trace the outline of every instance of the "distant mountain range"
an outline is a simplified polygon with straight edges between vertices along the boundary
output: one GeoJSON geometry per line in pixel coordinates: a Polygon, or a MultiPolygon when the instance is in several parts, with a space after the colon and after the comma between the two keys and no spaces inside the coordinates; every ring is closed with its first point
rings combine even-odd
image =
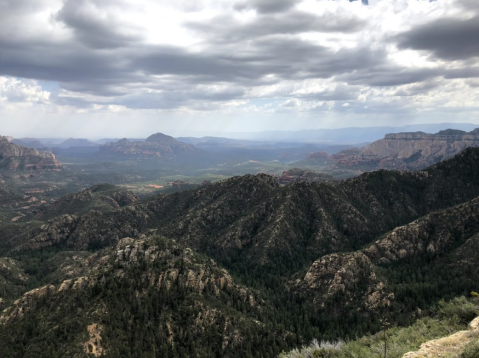
{"type": "Polygon", "coordinates": [[[55,146],[56,147],[61,148],[82,147],[99,147],[100,145],[99,143],[95,143],[89,140],[85,139],[70,138],[66,140],[55,146]]]}
{"type": "Polygon", "coordinates": [[[253,133],[247,132],[228,133],[228,138],[242,139],[272,141],[293,141],[324,142],[350,144],[369,142],[381,139],[387,134],[406,132],[415,132],[420,131],[428,133],[433,133],[447,129],[456,129],[466,131],[470,131],[479,126],[477,124],[465,123],[436,123],[434,124],[423,124],[409,125],[398,127],[381,126],[375,127],[353,127],[330,129],[304,130],[302,131],[266,131],[253,133]]]}
{"type": "Polygon", "coordinates": [[[12,140],[12,143],[23,146],[29,148],[33,148],[38,149],[43,148],[46,146],[44,144],[37,139],[33,138],[28,138],[16,139],[16,138],[12,140]]]}
{"type": "MultiPolygon", "coordinates": [[[[330,129],[311,129],[299,131],[278,131],[244,132],[216,133],[214,135],[198,132],[192,136],[185,136],[177,137],[176,140],[196,145],[197,144],[211,145],[214,143],[235,145],[239,144],[246,145],[253,145],[259,141],[266,142],[289,142],[293,143],[302,142],[311,142],[335,144],[355,144],[375,141],[381,139],[387,134],[406,132],[415,132],[420,131],[428,133],[433,133],[447,129],[456,129],[466,131],[470,131],[479,126],[477,124],[465,123],[439,123],[435,124],[423,124],[409,125],[398,127],[383,126],[375,127],[353,127],[330,129]]],[[[106,137],[99,140],[95,140],[76,138],[65,139],[53,138],[15,138],[14,142],[25,146],[34,148],[49,147],[87,146],[100,145],[119,141],[122,138],[108,138],[106,137]]],[[[139,138],[126,138],[131,142],[140,142],[146,140],[139,138]]]]}
{"type": "Polygon", "coordinates": [[[115,156],[121,155],[128,156],[138,156],[146,158],[165,158],[170,159],[180,156],[196,154],[200,153],[201,151],[193,145],[178,141],[172,137],[161,133],[157,133],[150,136],[144,141],[134,141],[132,142],[125,138],[116,142],[104,144],[100,149],[100,155],[115,156]]]}
{"type": "Polygon", "coordinates": [[[384,139],[379,140],[369,144],[361,148],[349,149],[340,152],[332,156],[338,165],[346,167],[367,167],[371,169],[398,169],[403,170],[420,169],[427,166],[452,157],[466,148],[479,146],[479,127],[469,132],[458,130],[449,129],[440,131],[435,134],[429,134],[422,132],[416,132],[392,134],[387,134],[384,139]]]}

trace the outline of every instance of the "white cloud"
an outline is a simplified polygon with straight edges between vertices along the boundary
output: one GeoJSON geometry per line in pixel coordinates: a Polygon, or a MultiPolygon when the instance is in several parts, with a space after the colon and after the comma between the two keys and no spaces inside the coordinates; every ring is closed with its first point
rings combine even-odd
{"type": "MultiPolygon", "coordinates": [[[[427,47],[421,43],[423,32],[444,21],[454,24],[458,35],[468,20],[479,14],[479,4],[469,0],[370,0],[370,7],[346,0],[246,1],[227,2],[220,0],[179,1],[127,0],[35,0],[0,1],[0,10],[4,15],[0,24],[0,67],[4,75],[0,79],[0,106],[13,118],[27,118],[41,106],[44,114],[67,122],[92,115],[98,120],[111,118],[129,129],[130,118],[142,119],[151,129],[158,122],[173,130],[167,118],[174,118],[181,128],[198,129],[218,125],[218,118],[240,122],[227,128],[277,128],[277,124],[315,127],[352,125],[369,115],[369,123],[396,125],[398,120],[417,121],[463,121],[479,108],[478,98],[479,62],[473,51],[465,51],[464,57],[448,55],[462,45],[441,39],[427,47]],[[42,88],[44,81],[57,83],[59,89],[42,88]]],[[[466,47],[476,42],[463,42],[466,47]]]]}
{"type": "Polygon", "coordinates": [[[50,92],[44,91],[40,85],[39,86],[35,80],[24,80],[5,77],[0,77],[0,98],[5,102],[17,103],[21,105],[27,105],[35,103],[45,104],[49,102],[50,92]]]}

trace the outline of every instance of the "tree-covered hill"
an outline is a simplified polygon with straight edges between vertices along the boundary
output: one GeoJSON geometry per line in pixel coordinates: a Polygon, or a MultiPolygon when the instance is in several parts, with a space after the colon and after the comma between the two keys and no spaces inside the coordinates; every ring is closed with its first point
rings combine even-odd
{"type": "Polygon", "coordinates": [[[12,273],[0,271],[3,293],[1,334],[9,343],[0,347],[12,357],[40,354],[84,356],[90,340],[92,354],[111,356],[152,357],[161,353],[166,357],[275,357],[283,350],[303,344],[313,339],[347,339],[378,331],[384,318],[393,324],[406,325],[415,321],[418,309],[425,315],[441,300],[476,291],[479,278],[477,263],[479,228],[479,149],[468,149],[455,157],[418,172],[378,171],[340,182],[300,182],[281,186],[274,177],[265,174],[236,177],[192,190],[157,196],[142,201],[132,200],[124,203],[112,198],[113,188],[92,189],[60,199],[59,203],[78,203],[80,210],[71,212],[45,211],[48,215],[24,226],[24,230],[1,230],[0,250],[12,273]],[[118,204],[99,210],[95,203],[111,202],[106,195],[118,204]],[[22,293],[39,288],[20,298],[22,293]]]}

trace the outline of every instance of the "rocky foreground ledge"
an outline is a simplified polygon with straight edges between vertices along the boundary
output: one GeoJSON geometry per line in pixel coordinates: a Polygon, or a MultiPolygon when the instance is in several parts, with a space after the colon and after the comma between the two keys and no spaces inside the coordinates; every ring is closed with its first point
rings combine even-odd
{"type": "Polygon", "coordinates": [[[476,317],[469,325],[469,330],[461,331],[455,333],[449,336],[434,340],[432,340],[422,344],[419,350],[415,352],[409,352],[404,354],[402,358],[416,358],[457,357],[463,352],[466,345],[475,339],[479,338],[479,317],[476,317]]]}

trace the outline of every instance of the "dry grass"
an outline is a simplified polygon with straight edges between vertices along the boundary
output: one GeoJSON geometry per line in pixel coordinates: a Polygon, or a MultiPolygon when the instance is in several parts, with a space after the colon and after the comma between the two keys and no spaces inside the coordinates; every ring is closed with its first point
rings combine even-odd
{"type": "Polygon", "coordinates": [[[446,337],[429,341],[421,345],[419,351],[406,353],[402,358],[434,358],[439,357],[446,358],[459,358],[463,352],[466,345],[479,337],[479,330],[477,327],[477,323],[479,323],[479,316],[470,325],[471,330],[465,331],[460,331],[446,337]]]}

